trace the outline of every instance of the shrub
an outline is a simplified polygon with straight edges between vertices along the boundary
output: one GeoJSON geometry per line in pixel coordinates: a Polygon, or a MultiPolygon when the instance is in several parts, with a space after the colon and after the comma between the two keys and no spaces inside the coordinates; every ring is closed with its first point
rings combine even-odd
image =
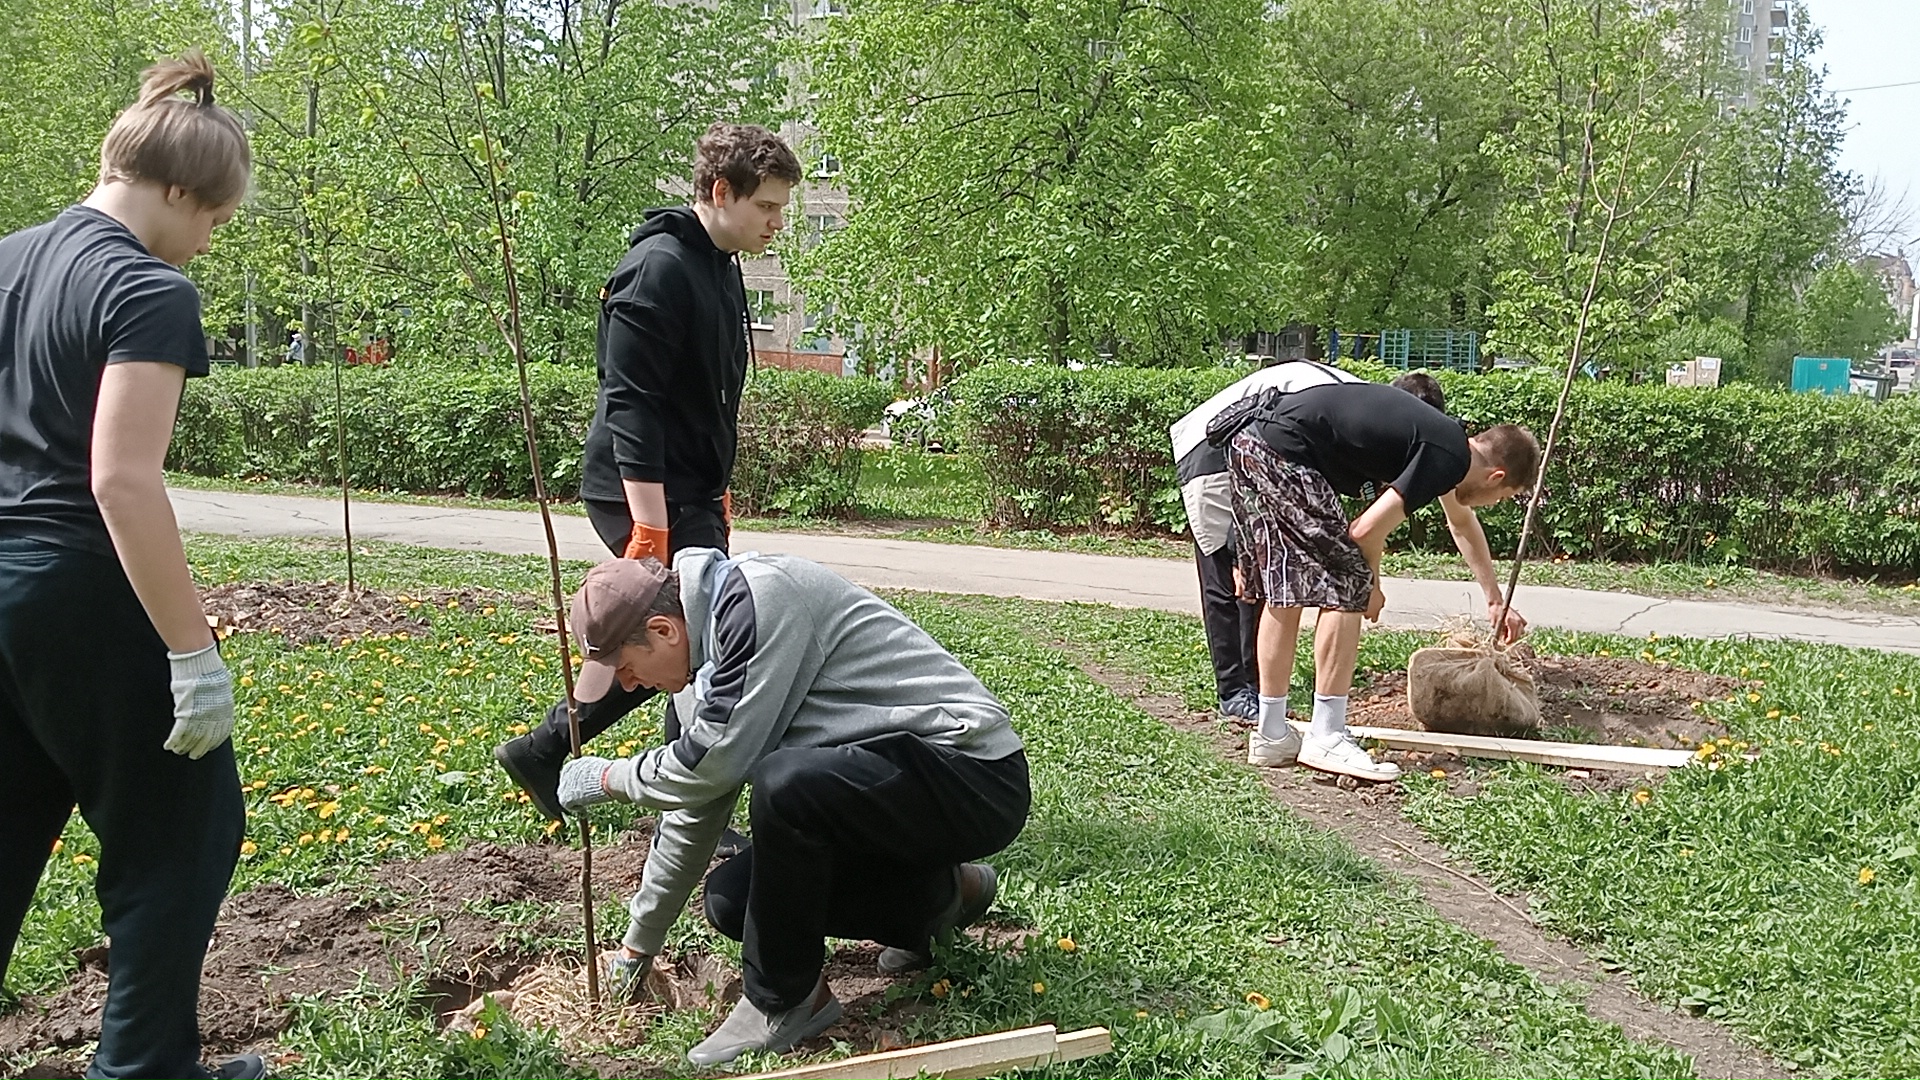
{"type": "Polygon", "coordinates": [[[815,372],[763,369],[751,380],[740,411],[742,434],[733,480],[735,510],[742,513],[780,512],[811,516],[842,515],[852,510],[861,468],[861,432],[880,421],[892,395],[878,380],[838,377],[815,372]]]}
{"type": "MultiPolygon", "coordinates": [[[[456,492],[488,497],[529,497],[533,492],[520,416],[518,378],[512,369],[449,370],[403,366],[348,369],[340,373],[350,479],[356,487],[429,493],[456,492]]],[[[210,476],[253,477],[304,483],[338,483],[333,373],[329,369],[276,368],[228,372],[187,384],[168,465],[175,470],[210,476]]],[[[850,504],[858,472],[858,433],[877,419],[888,395],[874,382],[764,369],[750,375],[741,408],[741,442],[734,483],[748,509],[783,508],[815,513],[838,512],[850,504]]],[[[596,380],[591,369],[540,365],[529,370],[529,385],[549,491],[566,498],[577,494],[585,435],[595,406],[596,380]]]]}
{"type": "Polygon", "coordinates": [[[1246,369],[1095,369],[1077,372],[1055,367],[996,364],[974,369],[953,384],[963,445],[986,479],[990,521],[1024,527],[1063,524],[1093,524],[1170,529],[1185,527],[1167,438],[1170,425],[1201,401],[1246,373],[1246,369]]]}
{"type": "MultiPolygon", "coordinates": [[[[1907,450],[1920,443],[1920,400],[1904,398],[1881,404],[1853,397],[1825,398],[1736,385],[1713,390],[1584,382],[1575,387],[1561,444],[1547,476],[1540,529],[1531,551],[1616,559],[1740,561],[1758,565],[1920,570],[1920,469],[1907,450]]],[[[1163,371],[1104,369],[1082,371],[1004,364],[978,368],[953,384],[966,446],[980,460],[992,521],[1013,525],[1098,524],[1183,528],[1167,435],[1169,424],[1247,369],[1163,371]]],[[[1560,384],[1549,370],[1521,374],[1441,374],[1452,412],[1476,428],[1502,421],[1528,425],[1544,442],[1560,384]]],[[[1508,503],[1480,514],[1496,553],[1512,550],[1521,521],[1521,507],[1508,503]]],[[[1449,543],[1437,506],[1430,507],[1398,539],[1431,546],[1449,543]]],[[[1395,374],[1374,364],[1354,367],[1370,379],[1395,374]]]]}

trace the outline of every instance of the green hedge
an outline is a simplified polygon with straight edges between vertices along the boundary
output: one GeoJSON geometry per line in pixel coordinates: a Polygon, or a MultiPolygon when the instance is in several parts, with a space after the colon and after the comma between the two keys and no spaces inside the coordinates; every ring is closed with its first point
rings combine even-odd
{"type": "MultiPolygon", "coordinates": [[[[1920,571],[1920,466],[1910,449],[1920,445],[1920,399],[1825,398],[1738,386],[1709,390],[1585,382],[1576,386],[1561,447],[1549,473],[1542,520],[1547,549],[1575,556],[1633,560],[1715,560],[1765,565],[1920,571]]],[[[1168,425],[1246,369],[1192,371],[1088,370],[991,365],[969,373],[953,385],[967,447],[978,456],[995,522],[1025,526],[1108,524],[1180,528],[1183,524],[1166,436],[1168,425]]],[[[1559,381],[1541,372],[1527,375],[1442,375],[1451,411],[1476,427],[1502,422],[1524,423],[1544,439],[1559,381]]],[[[1510,503],[1481,513],[1496,551],[1516,541],[1521,511],[1510,503]]],[[[1436,507],[1427,510],[1411,533],[1435,547],[1449,543],[1436,507]]],[[[1378,379],[1391,373],[1370,365],[1360,372],[1378,379]]]]}
{"type": "MultiPolygon", "coordinates": [[[[456,492],[489,497],[528,497],[533,492],[519,412],[518,380],[511,369],[456,371],[400,367],[344,370],[342,394],[351,482],[357,487],[415,492],[456,492]]],[[[750,376],[742,405],[742,432],[734,485],[744,511],[844,512],[851,504],[858,475],[858,433],[878,420],[890,395],[876,382],[762,368],[750,376]]],[[[263,478],[288,482],[337,483],[333,372],[324,369],[276,368],[222,373],[188,383],[167,466],[198,475],[263,478]]],[[[532,397],[550,491],[566,498],[577,494],[585,434],[594,408],[595,378],[591,369],[540,365],[529,371],[532,397]]]]}

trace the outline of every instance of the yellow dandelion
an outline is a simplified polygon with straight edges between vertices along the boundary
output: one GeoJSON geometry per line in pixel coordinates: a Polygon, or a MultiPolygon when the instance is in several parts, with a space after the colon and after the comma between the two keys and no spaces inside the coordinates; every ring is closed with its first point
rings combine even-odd
{"type": "Polygon", "coordinates": [[[1057,946],[1061,951],[1070,953],[1076,951],[1078,947],[1075,941],[1069,936],[1063,936],[1057,940],[1057,946]]]}
{"type": "Polygon", "coordinates": [[[1858,883],[1863,886],[1871,883],[1875,878],[1875,871],[1870,867],[1863,867],[1858,874],[1858,883]]]}
{"type": "Polygon", "coordinates": [[[331,712],[334,708],[334,704],[330,702],[322,702],[319,707],[322,711],[331,712]]]}
{"type": "Polygon", "coordinates": [[[932,985],[930,991],[935,998],[940,999],[945,999],[951,991],[951,984],[949,980],[943,978],[932,985]]]}
{"type": "Polygon", "coordinates": [[[299,836],[297,843],[302,846],[306,846],[312,844],[315,839],[314,835],[310,833],[304,833],[299,836]]]}
{"type": "Polygon", "coordinates": [[[239,680],[239,685],[244,688],[251,688],[254,684],[254,679],[249,675],[243,675],[239,680]]]}
{"type": "Polygon", "coordinates": [[[1248,992],[1245,996],[1246,1002],[1258,1010],[1265,1011],[1271,1008],[1271,1001],[1263,995],[1256,992],[1248,992]]]}
{"type": "Polygon", "coordinates": [[[1045,982],[1037,981],[1032,984],[1032,992],[1037,995],[1044,994],[1046,990],[1045,982]]]}
{"type": "Polygon", "coordinates": [[[1713,756],[1717,749],[1715,745],[1711,742],[1704,742],[1697,750],[1695,755],[1699,760],[1704,760],[1713,756]]]}
{"type": "Polygon", "coordinates": [[[476,1040],[482,1040],[486,1038],[488,1033],[488,1029],[485,1024],[478,1024],[477,1022],[472,1031],[472,1037],[476,1040]]]}
{"type": "Polygon", "coordinates": [[[1781,717],[1782,713],[1779,709],[1768,710],[1765,718],[1772,719],[1777,719],[1781,717]]]}
{"type": "Polygon", "coordinates": [[[75,855],[72,860],[74,865],[88,865],[94,861],[92,856],[83,853],[75,855]]]}
{"type": "Polygon", "coordinates": [[[544,830],[546,835],[551,836],[555,834],[560,828],[562,823],[558,821],[553,821],[548,823],[544,830]]]}
{"type": "Polygon", "coordinates": [[[1146,1019],[1149,1015],[1148,1011],[1144,1009],[1135,1010],[1134,1017],[1137,1019],[1146,1019]]]}
{"type": "Polygon", "coordinates": [[[333,831],[331,828],[321,829],[317,837],[318,842],[323,843],[330,843],[333,839],[333,831]]]}
{"type": "Polygon", "coordinates": [[[492,606],[487,606],[482,609],[483,616],[493,616],[496,612],[496,608],[492,606]]]}
{"type": "Polygon", "coordinates": [[[349,829],[345,828],[341,828],[336,833],[334,838],[336,843],[343,843],[348,840],[350,833],[349,829]]]}
{"type": "Polygon", "coordinates": [[[1749,692],[1746,699],[1752,704],[1761,700],[1761,695],[1755,692],[1749,692]]]}
{"type": "Polygon", "coordinates": [[[1430,776],[1435,779],[1444,779],[1447,775],[1444,769],[1437,768],[1430,770],[1430,776]]]}
{"type": "Polygon", "coordinates": [[[325,819],[331,817],[339,811],[339,803],[336,801],[330,801],[321,804],[318,808],[318,814],[320,818],[325,819]]]}
{"type": "Polygon", "coordinates": [[[445,846],[445,839],[437,833],[428,837],[427,845],[430,849],[439,850],[445,846]]]}
{"type": "Polygon", "coordinates": [[[1645,805],[1649,803],[1651,799],[1651,792],[1647,789],[1639,789],[1634,792],[1632,798],[1635,803],[1639,805],[1645,805]]]}
{"type": "Polygon", "coordinates": [[[240,853],[243,857],[254,855],[258,849],[256,843],[250,840],[245,840],[240,847],[240,853]]]}
{"type": "Polygon", "coordinates": [[[64,840],[56,838],[53,842],[51,849],[51,853],[58,854],[63,850],[64,844],[64,840]]]}

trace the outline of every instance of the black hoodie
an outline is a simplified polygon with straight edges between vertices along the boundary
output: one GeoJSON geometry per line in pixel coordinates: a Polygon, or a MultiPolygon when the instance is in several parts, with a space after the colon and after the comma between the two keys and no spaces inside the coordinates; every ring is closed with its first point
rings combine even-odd
{"type": "Polygon", "coordinates": [[[605,285],[599,319],[596,363],[599,382],[597,406],[585,446],[581,495],[585,499],[626,504],[622,479],[663,484],[667,502],[681,505],[719,501],[729,485],[736,453],[738,407],[748,364],[748,322],[743,279],[732,256],[718,249],[692,208],[652,209],[630,239],[630,248],[605,285]]]}

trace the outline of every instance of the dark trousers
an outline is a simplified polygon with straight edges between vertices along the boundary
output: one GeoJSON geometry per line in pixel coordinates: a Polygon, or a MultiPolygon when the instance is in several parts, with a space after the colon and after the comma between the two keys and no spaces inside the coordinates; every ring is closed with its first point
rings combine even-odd
{"type": "Polygon", "coordinates": [[[101,845],[95,887],[110,943],[108,989],[91,1077],[202,1077],[197,1009],[204,956],[236,862],[244,827],[244,805],[230,742],[193,761],[162,749],[174,722],[167,651],[114,557],[0,538],[0,975],[4,973],[49,854],[76,804],[101,845]]]}
{"type": "Polygon", "coordinates": [[[1257,637],[1261,605],[1242,601],[1235,593],[1233,574],[1236,553],[1231,543],[1210,555],[1202,553],[1196,543],[1195,554],[1201,590],[1203,624],[1220,699],[1224,700],[1245,687],[1258,691],[1257,654],[1257,637]]]}
{"type": "Polygon", "coordinates": [[[912,949],[926,948],[939,916],[955,898],[955,866],[1000,851],[1019,834],[1031,806],[1027,762],[1023,751],[995,761],[979,761],[904,732],[843,746],[777,749],[759,762],[749,775],[752,846],[709,872],[705,885],[705,915],[717,931],[744,944],[744,993],[769,1015],[806,1002],[823,969],[826,936],[870,941],[912,949]]]}
{"type": "MultiPolygon", "coordinates": [[[[720,502],[704,504],[669,504],[669,544],[673,553],[691,547],[728,549],[729,533],[720,502]]],[[[617,682],[600,701],[579,706],[582,745],[608,729],[657,694],[646,686],[627,692],[617,682]]],[[[626,504],[588,500],[585,504],[590,522],[611,553],[617,556],[625,551],[634,525],[626,504]]],[[[531,744],[539,756],[554,763],[572,753],[566,703],[563,699],[550,708],[542,724],[531,732],[531,744]]],[[[668,733],[669,742],[678,733],[668,733]]]]}

